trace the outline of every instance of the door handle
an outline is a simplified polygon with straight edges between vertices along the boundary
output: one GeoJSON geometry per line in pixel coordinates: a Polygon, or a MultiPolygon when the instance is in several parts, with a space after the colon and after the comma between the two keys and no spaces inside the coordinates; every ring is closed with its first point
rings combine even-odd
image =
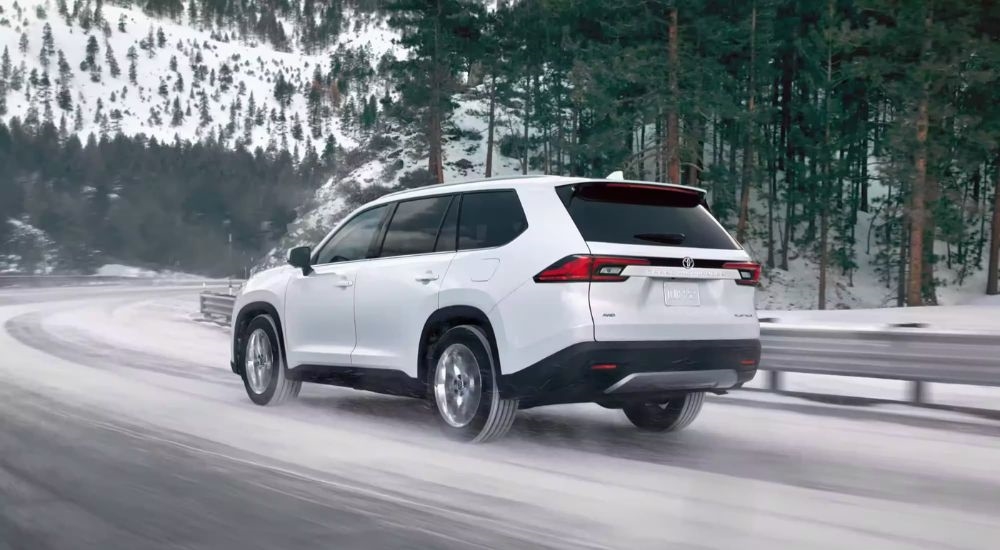
{"type": "Polygon", "coordinates": [[[334,285],[341,288],[347,288],[353,286],[353,282],[351,280],[344,278],[343,278],[335,282],[334,285]]]}
{"type": "Polygon", "coordinates": [[[425,273],[425,274],[417,276],[415,279],[420,282],[427,283],[435,281],[439,278],[435,273],[429,272],[425,273]]]}

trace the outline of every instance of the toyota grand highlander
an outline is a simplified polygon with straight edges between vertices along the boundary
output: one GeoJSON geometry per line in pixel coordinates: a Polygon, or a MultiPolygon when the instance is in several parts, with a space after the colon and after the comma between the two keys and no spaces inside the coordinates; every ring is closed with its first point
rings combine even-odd
{"type": "Polygon", "coordinates": [[[590,402],[621,411],[642,430],[669,431],[683,429],[699,414],[706,392],[723,393],[754,378],[760,354],[759,327],[753,300],[761,269],[709,212],[701,189],[658,183],[547,176],[524,177],[422,187],[385,196],[352,212],[313,249],[303,246],[289,250],[288,265],[258,273],[247,282],[233,309],[231,370],[241,376],[250,399],[258,405],[275,405],[296,397],[304,381],[431,400],[444,432],[460,440],[483,442],[506,434],[518,410],[547,405],[590,402]]]}

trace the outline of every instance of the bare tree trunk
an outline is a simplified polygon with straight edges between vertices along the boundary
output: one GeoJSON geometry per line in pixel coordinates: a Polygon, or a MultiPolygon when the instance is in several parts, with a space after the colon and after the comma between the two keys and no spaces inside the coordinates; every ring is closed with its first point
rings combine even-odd
{"type": "Polygon", "coordinates": [[[654,181],[661,182],[663,177],[663,168],[662,170],[663,156],[661,147],[662,141],[662,123],[660,115],[658,113],[655,124],[655,139],[657,147],[656,146],[655,163],[655,172],[654,181]]]}
{"type": "Polygon", "coordinates": [[[994,206],[992,219],[990,245],[988,260],[987,288],[986,293],[992,295],[1000,294],[1000,288],[998,288],[998,271],[1000,271],[1000,241],[1000,150],[997,154],[996,169],[997,167],[996,186],[994,193],[994,206]]]}
{"type": "Polygon", "coordinates": [[[493,155],[495,128],[496,85],[496,74],[491,75],[488,115],[488,124],[487,147],[485,166],[485,177],[488,178],[492,177],[493,165],[493,155]]]}
{"type": "Polygon", "coordinates": [[[832,38],[830,32],[830,27],[833,23],[834,7],[834,0],[828,0],[828,16],[826,36],[827,42],[827,55],[825,92],[824,135],[824,149],[822,154],[824,166],[824,174],[821,186],[820,255],[818,297],[818,309],[825,310],[827,298],[827,274],[829,267],[829,223],[831,175],[831,154],[830,129],[832,82],[832,38]]]}
{"type": "Polygon", "coordinates": [[[531,87],[532,81],[529,75],[526,80],[525,98],[523,119],[524,121],[523,150],[522,167],[522,174],[525,175],[528,173],[528,166],[530,153],[529,146],[529,134],[530,114],[532,89],[531,87]]]}
{"type": "Polygon", "coordinates": [[[428,135],[429,147],[428,170],[439,184],[444,182],[443,173],[442,133],[441,93],[443,85],[442,63],[439,41],[440,33],[440,23],[442,16],[442,3],[437,1],[437,14],[434,25],[434,47],[432,63],[431,92],[431,101],[429,117],[429,126],[428,135]]]}
{"type": "Polygon", "coordinates": [[[640,120],[640,122],[639,151],[643,151],[643,156],[639,163],[637,172],[639,180],[645,180],[645,170],[646,160],[645,156],[646,146],[646,123],[644,118],[640,120]]]}
{"type": "Polygon", "coordinates": [[[694,152],[695,154],[688,171],[688,178],[686,184],[692,186],[699,186],[701,172],[704,166],[704,161],[703,157],[705,144],[705,129],[707,122],[699,117],[691,117],[695,120],[691,127],[691,135],[695,148],[694,152]]]}
{"type": "Polygon", "coordinates": [[[907,249],[907,242],[906,242],[908,230],[905,220],[901,225],[899,251],[898,271],[897,280],[897,307],[903,307],[906,303],[906,294],[907,290],[906,281],[907,249]]]}
{"type": "MultiPolygon", "coordinates": [[[[917,147],[915,157],[915,175],[911,192],[910,221],[909,280],[907,286],[907,306],[918,306],[923,304],[923,266],[925,222],[926,215],[925,198],[927,175],[927,144],[929,124],[929,115],[928,111],[929,95],[928,85],[924,82],[918,103],[916,129],[917,147]]],[[[931,49],[931,37],[932,15],[928,12],[925,17],[925,30],[922,51],[925,55],[931,49]]]]}
{"type": "Polygon", "coordinates": [[[667,180],[672,183],[679,184],[681,180],[679,149],[679,94],[678,73],[680,69],[678,45],[679,36],[678,27],[678,11],[675,5],[669,9],[668,16],[669,23],[668,32],[669,43],[668,48],[669,68],[668,81],[669,97],[667,118],[666,155],[668,165],[667,170],[667,180]]]}
{"type": "Polygon", "coordinates": [[[746,141],[742,171],[740,206],[737,227],[737,240],[741,243],[745,242],[748,222],[749,203],[753,173],[754,149],[753,145],[754,139],[755,87],[755,73],[757,10],[755,0],[752,6],[751,25],[751,36],[748,97],[748,115],[746,133],[746,141]]]}

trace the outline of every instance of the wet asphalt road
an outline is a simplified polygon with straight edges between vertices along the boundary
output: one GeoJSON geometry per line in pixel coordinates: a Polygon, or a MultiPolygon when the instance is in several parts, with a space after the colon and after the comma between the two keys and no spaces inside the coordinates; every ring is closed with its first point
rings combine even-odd
{"type": "MultiPolygon", "coordinates": [[[[1000,534],[1000,424],[951,417],[933,418],[862,409],[836,410],[800,402],[775,402],[738,396],[713,400],[691,431],[674,438],[635,433],[609,411],[542,409],[522,414],[507,441],[470,451],[439,442],[423,402],[324,388],[304,392],[300,403],[257,426],[245,418],[263,413],[242,403],[240,381],[207,357],[173,355],[128,334],[111,343],[94,335],[129,322],[128,315],[158,315],[156,306],[130,311],[136,303],[192,296],[191,289],[103,289],[85,292],[63,289],[0,292],[0,375],[8,381],[0,386],[0,549],[125,548],[687,548],[772,547],[990,548],[1000,534]],[[769,423],[756,438],[746,431],[756,418],[769,423]],[[282,436],[282,421],[309,426],[282,436]],[[313,460],[293,448],[308,443],[313,460]],[[152,380],[158,393],[142,397],[152,380]],[[327,442],[314,445],[308,433],[327,442]]],[[[139,331],[167,334],[176,326],[181,339],[201,335],[165,322],[139,331]]],[[[196,326],[209,342],[226,342],[222,329],[196,326]]]]}

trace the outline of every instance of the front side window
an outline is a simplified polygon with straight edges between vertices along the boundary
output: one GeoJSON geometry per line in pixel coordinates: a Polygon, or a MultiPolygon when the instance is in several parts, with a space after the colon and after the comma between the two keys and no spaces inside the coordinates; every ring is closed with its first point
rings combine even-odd
{"type": "Polygon", "coordinates": [[[383,205],[360,213],[349,221],[332,236],[317,254],[316,264],[323,264],[358,260],[367,258],[376,234],[388,210],[388,206],[383,205]]]}
{"type": "Polygon", "coordinates": [[[527,228],[527,221],[515,191],[511,190],[478,192],[464,194],[462,198],[459,223],[458,250],[496,247],[509,243],[527,228]]]}
{"type": "Polygon", "coordinates": [[[432,253],[435,249],[435,244],[444,217],[453,196],[439,196],[405,201],[398,204],[390,222],[381,249],[380,257],[386,257],[432,253]]]}

